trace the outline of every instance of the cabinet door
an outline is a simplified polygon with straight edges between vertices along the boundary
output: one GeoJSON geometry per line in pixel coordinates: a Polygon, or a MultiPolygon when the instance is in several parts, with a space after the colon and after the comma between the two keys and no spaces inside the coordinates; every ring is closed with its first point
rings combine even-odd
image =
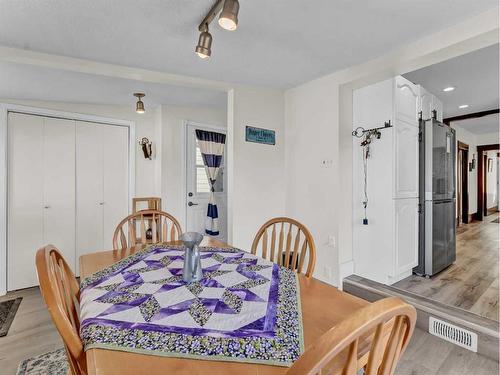
{"type": "Polygon", "coordinates": [[[420,99],[419,105],[420,109],[418,110],[422,112],[422,119],[427,120],[431,119],[432,117],[432,111],[433,95],[431,94],[421,86],[419,86],[419,101],[420,99]]]}
{"type": "Polygon", "coordinates": [[[419,193],[419,129],[402,121],[396,121],[395,126],[395,150],[394,165],[395,163],[394,178],[395,183],[394,192],[394,198],[417,198],[419,193]]]}
{"type": "Polygon", "coordinates": [[[58,248],[70,266],[74,271],[76,266],[75,247],[75,121],[51,118],[44,118],[44,155],[43,159],[44,187],[44,239],[43,244],[52,244],[58,248]]]}
{"type": "Polygon", "coordinates": [[[397,199],[395,205],[395,226],[396,244],[395,248],[396,254],[396,275],[410,270],[418,264],[418,223],[419,219],[418,206],[418,199],[412,198],[414,199],[397,199]]]}
{"type": "Polygon", "coordinates": [[[103,236],[103,153],[103,126],[99,124],[77,121],[76,126],[76,204],[77,210],[76,223],[76,236],[77,256],[87,253],[104,249],[103,236]]]}
{"type": "Polygon", "coordinates": [[[116,227],[119,222],[128,215],[129,209],[129,188],[128,147],[129,142],[128,127],[103,125],[102,127],[103,141],[103,212],[103,224],[104,248],[112,248],[112,238],[116,227]]]}
{"type": "Polygon", "coordinates": [[[419,91],[417,86],[403,77],[399,76],[395,78],[395,112],[396,120],[402,120],[414,126],[418,126],[419,91]]]}
{"type": "Polygon", "coordinates": [[[43,158],[43,117],[20,114],[10,113],[8,119],[9,154],[8,161],[8,266],[8,290],[14,290],[33,286],[38,284],[34,260],[37,249],[43,246],[43,158]]]}
{"type": "Polygon", "coordinates": [[[442,122],[443,120],[443,105],[439,98],[435,97],[437,96],[432,95],[432,109],[436,111],[437,119],[438,121],[442,122]]]}

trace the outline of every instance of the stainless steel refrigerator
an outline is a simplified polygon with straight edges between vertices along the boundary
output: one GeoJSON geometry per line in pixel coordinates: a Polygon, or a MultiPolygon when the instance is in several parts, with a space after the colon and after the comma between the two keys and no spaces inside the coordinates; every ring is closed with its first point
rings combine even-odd
{"type": "Polygon", "coordinates": [[[420,192],[419,196],[420,202],[419,243],[419,265],[414,268],[414,272],[420,275],[431,276],[441,271],[453,263],[456,258],[456,211],[455,164],[456,150],[454,129],[434,119],[420,121],[420,192]]]}

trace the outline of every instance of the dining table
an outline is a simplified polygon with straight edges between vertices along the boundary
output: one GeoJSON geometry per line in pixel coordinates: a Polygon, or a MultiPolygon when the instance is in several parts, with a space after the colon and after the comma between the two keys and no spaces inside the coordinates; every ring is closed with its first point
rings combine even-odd
{"type": "MultiPolygon", "coordinates": [[[[285,374],[288,368],[256,363],[234,362],[181,358],[152,355],[99,348],[90,348],[86,352],[88,374],[110,374],[123,375],[132,374],[163,375],[168,374],[185,375],[227,375],[231,374],[244,375],[272,375],[285,374]]],[[[369,302],[346,293],[333,286],[314,278],[299,274],[298,279],[300,287],[300,299],[302,314],[305,351],[321,336],[360,309],[367,306],[369,302]]],[[[95,252],[82,255],[79,260],[81,280],[145,248],[147,245],[139,245],[130,248],[95,252]]],[[[218,240],[205,236],[200,246],[227,248],[232,246],[218,240]]],[[[179,240],[166,243],[168,245],[183,245],[179,240]]],[[[366,356],[367,350],[359,352],[358,356],[366,356]]]]}

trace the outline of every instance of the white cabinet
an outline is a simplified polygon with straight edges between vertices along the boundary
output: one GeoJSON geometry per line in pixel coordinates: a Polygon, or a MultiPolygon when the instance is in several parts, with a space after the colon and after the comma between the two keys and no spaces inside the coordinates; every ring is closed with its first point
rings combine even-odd
{"type": "Polygon", "coordinates": [[[362,147],[358,138],[353,138],[353,245],[355,273],[382,283],[391,284],[411,274],[418,256],[418,205],[419,183],[419,116],[421,93],[418,86],[402,77],[398,77],[356,90],[353,94],[353,129],[358,127],[371,128],[382,126],[389,120],[394,128],[381,130],[381,138],[372,140],[370,147],[370,157],[366,160],[367,180],[366,190],[368,197],[367,213],[368,225],[362,225],[363,211],[365,178],[362,147]]]}
{"type": "Polygon", "coordinates": [[[419,85],[419,112],[421,112],[421,115],[424,120],[431,119],[433,115],[433,111],[436,111],[436,117],[438,121],[443,121],[443,105],[439,98],[429,92],[423,87],[419,85]]]}
{"type": "Polygon", "coordinates": [[[395,118],[403,121],[414,126],[418,126],[419,114],[418,115],[419,93],[418,86],[409,81],[403,77],[399,76],[394,79],[394,102],[395,118]]]}
{"type": "Polygon", "coordinates": [[[58,247],[71,266],[75,267],[75,245],[74,241],[75,223],[75,151],[75,121],[9,113],[8,123],[9,145],[8,239],[8,290],[25,288],[38,284],[34,260],[37,249],[49,243],[58,247]]]}
{"type": "Polygon", "coordinates": [[[395,254],[396,272],[391,277],[397,278],[398,275],[403,274],[414,267],[418,264],[418,227],[419,219],[418,198],[414,198],[410,199],[399,199],[395,201],[395,223],[396,243],[395,245],[398,250],[395,254]]]}
{"type": "Polygon", "coordinates": [[[8,122],[8,161],[8,290],[14,290],[38,285],[34,260],[37,249],[48,244],[53,244],[59,249],[73,270],[78,273],[77,260],[82,253],[111,248],[113,231],[120,220],[127,215],[129,204],[129,127],[116,126],[25,114],[9,113],[8,122]]]}
{"type": "Polygon", "coordinates": [[[402,121],[396,119],[394,133],[395,142],[394,159],[395,166],[394,175],[394,198],[417,198],[419,193],[419,128],[402,121]]]}

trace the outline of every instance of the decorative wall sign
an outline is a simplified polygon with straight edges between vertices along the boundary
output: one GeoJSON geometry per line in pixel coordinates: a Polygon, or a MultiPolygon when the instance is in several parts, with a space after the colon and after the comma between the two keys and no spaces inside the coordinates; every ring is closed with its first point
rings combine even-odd
{"type": "Polygon", "coordinates": [[[246,141],[251,142],[272,145],[276,145],[275,132],[276,131],[272,130],[259,128],[248,126],[246,126],[246,141]]]}

